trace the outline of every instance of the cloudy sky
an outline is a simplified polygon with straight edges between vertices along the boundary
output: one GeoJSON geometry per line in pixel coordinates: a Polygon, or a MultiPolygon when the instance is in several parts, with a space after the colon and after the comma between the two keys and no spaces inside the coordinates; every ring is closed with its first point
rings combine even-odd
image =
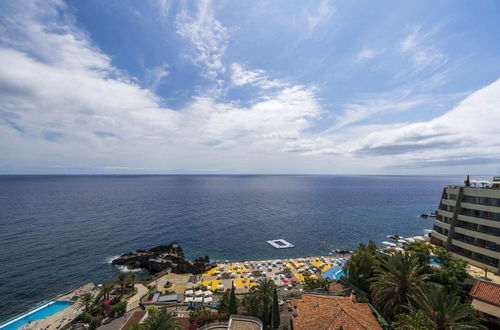
{"type": "Polygon", "coordinates": [[[16,1],[0,1],[0,173],[240,173],[479,174],[500,174],[500,1],[482,1],[288,1],[101,1],[16,1]]]}

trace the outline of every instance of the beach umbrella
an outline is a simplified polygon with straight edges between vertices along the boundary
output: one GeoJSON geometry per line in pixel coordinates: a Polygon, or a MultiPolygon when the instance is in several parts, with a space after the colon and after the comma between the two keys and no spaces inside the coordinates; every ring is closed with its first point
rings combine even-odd
{"type": "Polygon", "coordinates": [[[406,238],[405,240],[409,242],[415,242],[415,239],[413,238],[406,238]]]}
{"type": "Polygon", "coordinates": [[[408,242],[403,239],[399,239],[398,241],[397,239],[397,242],[402,243],[406,243],[408,242]]]}
{"type": "Polygon", "coordinates": [[[396,246],[396,244],[386,241],[383,241],[382,244],[389,246],[396,246]]]}

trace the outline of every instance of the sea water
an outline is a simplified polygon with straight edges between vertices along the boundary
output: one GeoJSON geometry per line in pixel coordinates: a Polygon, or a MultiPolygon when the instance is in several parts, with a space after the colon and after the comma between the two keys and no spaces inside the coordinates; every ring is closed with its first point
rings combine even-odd
{"type": "Polygon", "coordinates": [[[122,253],[177,241],[189,257],[209,255],[212,260],[232,260],[325,255],[333,249],[354,249],[361,242],[371,239],[379,243],[390,233],[405,236],[424,235],[424,230],[432,228],[433,219],[420,219],[418,214],[436,211],[443,186],[463,183],[463,177],[423,176],[266,176],[259,175],[227,176],[198,175],[187,176],[0,176],[0,321],[5,319],[57,294],[90,281],[98,283],[113,281],[118,271],[109,264],[112,257],[122,253]],[[265,241],[282,238],[296,246],[290,249],[274,249],[265,241]]]}

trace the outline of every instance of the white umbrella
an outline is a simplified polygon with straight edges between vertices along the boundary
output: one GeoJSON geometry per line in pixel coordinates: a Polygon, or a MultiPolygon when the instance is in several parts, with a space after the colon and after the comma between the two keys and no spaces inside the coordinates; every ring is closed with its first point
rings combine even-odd
{"type": "Polygon", "coordinates": [[[413,238],[406,238],[405,240],[409,242],[415,242],[415,239],[413,238]]]}
{"type": "Polygon", "coordinates": [[[402,243],[406,243],[408,242],[403,239],[399,239],[398,241],[397,239],[397,242],[402,243]]]}
{"type": "Polygon", "coordinates": [[[422,236],[414,236],[413,238],[418,241],[422,241],[426,240],[426,238],[422,236]]]}
{"type": "Polygon", "coordinates": [[[399,251],[404,251],[404,249],[400,247],[395,247],[394,250],[399,251]]]}
{"type": "Polygon", "coordinates": [[[383,244],[391,247],[395,247],[398,246],[394,243],[388,242],[389,241],[385,241],[383,242],[381,243],[383,244]]]}

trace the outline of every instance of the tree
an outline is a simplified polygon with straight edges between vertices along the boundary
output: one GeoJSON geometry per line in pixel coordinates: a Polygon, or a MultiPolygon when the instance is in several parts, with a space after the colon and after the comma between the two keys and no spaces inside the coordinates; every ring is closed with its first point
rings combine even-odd
{"type": "Polygon", "coordinates": [[[408,253],[398,252],[387,257],[381,264],[375,268],[375,275],[370,286],[373,302],[377,309],[388,319],[392,319],[393,315],[401,311],[402,306],[410,304],[410,296],[419,292],[427,279],[429,278],[429,274],[424,274],[422,267],[416,257],[408,253]]]}
{"type": "Polygon", "coordinates": [[[440,288],[426,292],[425,294],[417,294],[412,297],[421,313],[426,317],[429,323],[429,328],[438,330],[459,329],[487,329],[480,325],[474,315],[474,312],[472,308],[468,303],[462,304],[459,297],[454,294],[451,294],[447,292],[446,288],[440,287],[440,288]]]}
{"type": "Polygon", "coordinates": [[[86,293],[82,295],[79,300],[81,304],[85,307],[85,311],[86,313],[89,311],[90,307],[91,304],[93,299],[93,295],[90,293],[86,293]]]}
{"type": "Polygon", "coordinates": [[[171,312],[166,309],[151,308],[149,310],[149,314],[147,318],[142,325],[141,329],[148,330],[178,330],[181,328],[175,318],[175,313],[171,312]]]}
{"type": "Polygon", "coordinates": [[[418,260],[421,266],[426,267],[427,267],[428,263],[428,260],[430,256],[433,251],[433,247],[429,244],[421,242],[412,242],[405,245],[405,251],[415,256],[418,260]]]}
{"type": "Polygon", "coordinates": [[[132,288],[134,288],[134,285],[139,282],[139,277],[135,274],[131,274],[127,277],[126,282],[126,284],[132,285],[132,288]]]}
{"type": "Polygon", "coordinates": [[[271,320],[272,328],[275,329],[279,329],[280,323],[280,315],[278,298],[276,286],[275,285],[273,292],[272,308],[271,315],[271,320]]]}
{"type": "Polygon", "coordinates": [[[364,245],[360,245],[360,249],[353,254],[353,256],[349,259],[344,267],[344,271],[347,275],[348,281],[352,284],[364,291],[369,291],[370,285],[370,280],[373,276],[373,271],[375,267],[379,265],[379,261],[368,251],[364,245]]]}
{"type": "Polygon", "coordinates": [[[369,240],[368,245],[367,244],[366,250],[372,254],[373,255],[375,255],[377,249],[377,245],[376,244],[373,240],[369,240]]]}
{"type": "Polygon", "coordinates": [[[441,267],[437,268],[432,271],[431,280],[436,283],[440,284],[445,287],[450,291],[457,293],[463,298],[467,298],[467,292],[464,288],[464,283],[465,279],[469,276],[466,271],[467,263],[466,261],[455,257],[450,257],[448,258],[439,259],[444,261],[441,267]]]}
{"type": "Polygon", "coordinates": [[[273,294],[273,290],[275,286],[274,281],[266,277],[265,278],[259,279],[256,284],[252,293],[256,298],[256,300],[259,306],[260,318],[263,323],[265,329],[269,325],[270,317],[270,306],[273,294]]]}
{"type": "Polygon", "coordinates": [[[404,313],[400,314],[395,317],[396,321],[392,324],[392,328],[396,330],[427,330],[432,328],[428,319],[421,310],[412,309],[409,313],[404,313]]]}
{"type": "Polygon", "coordinates": [[[330,282],[328,279],[313,277],[305,277],[304,280],[304,289],[310,291],[321,290],[325,290],[327,289],[330,282]]]}
{"type": "Polygon", "coordinates": [[[219,313],[228,313],[229,311],[230,291],[231,293],[230,289],[227,289],[223,294],[222,298],[220,300],[218,308],[219,313]]]}
{"type": "Polygon", "coordinates": [[[229,306],[228,310],[229,314],[237,314],[237,302],[235,294],[235,288],[233,283],[232,286],[230,293],[229,302],[229,306]]]}
{"type": "Polygon", "coordinates": [[[103,284],[101,287],[101,292],[103,295],[104,300],[108,300],[110,298],[110,294],[112,290],[113,286],[110,284],[103,284]]]}
{"type": "Polygon", "coordinates": [[[117,284],[119,284],[121,289],[121,293],[125,292],[124,291],[124,288],[127,282],[127,278],[125,273],[123,272],[121,272],[117,275],[116,280],[117,284]]]}
{"type": "Polygon", "coordinates": [[[209,314],[211,313],[209,309],[204,307],[205,306],[202,306],[198,307],[189,311],[189,315],[190,321],[191,323],[195,323],[198,320],[204,315],[209,314]]]}

